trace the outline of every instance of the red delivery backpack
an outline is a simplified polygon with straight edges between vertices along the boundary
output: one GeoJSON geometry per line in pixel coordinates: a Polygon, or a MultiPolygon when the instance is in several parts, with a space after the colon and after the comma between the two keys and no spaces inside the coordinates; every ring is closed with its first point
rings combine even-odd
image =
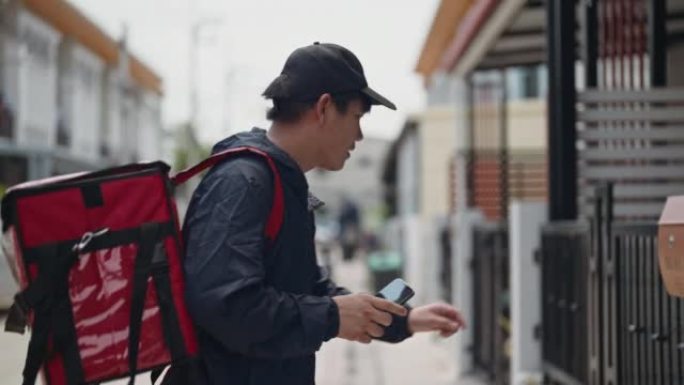
{"type": "Polygon", "coordinates": [[[243,147],[225,151],[173,176],[169,175],[170,167],[163,162],[139,163],[88,173],[73,174],[26,183],[11,188],[2,200],[3,244],[21,289],[6,321],[6,330],[23,333],[27,323],[32,330],[23,376],[23,385],[33,385],[41,366],[48,385],[69,385],[92,384],[125,377],[133,384],[135,375],[143,371],[158,370],[171,363],[181,365],[197,356],[198,347],[191,320],[184,302],[183,241],[173,195],[174,188],[200,172],[230,157],[253,154],[266,160],[274,177],[274,202],[265,232],[267,240],[272,241],[279,231],[283,214],[283,196],[280,178],[273,160],[264,152],[254,148],[243,147]]]}

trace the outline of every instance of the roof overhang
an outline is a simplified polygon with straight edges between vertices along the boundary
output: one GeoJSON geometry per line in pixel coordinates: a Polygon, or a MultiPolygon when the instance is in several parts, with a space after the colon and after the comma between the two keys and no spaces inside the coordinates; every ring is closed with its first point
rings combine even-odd
{"type": "Polygon", "coordinates": [[[458,59],[452,63],[451,72],[457,75],[464,75],[475,70],[502,68],[515,66],[536,65],[546,62],[546,16],[544,2],[537,0],[504,0],[499,4],[468,47],[458,59]]]}
{"type": "MultiPolygon", "coordinates": [[[[426,71],[420,65],[416,70],[428,78],[435,70],[462,76],[475,70],[539,64],[546,61],[545,9],[543,0],[476,0],[469,2],[468,8],[452,27],[453,35],[449,43],[441,46],[439,65],[426,71]]],[[[443,11],[443,2],[440,6],[431,30],[431,36],[437,27],[437,21],[446,19],[438,14],[443,11]]],[[[426,51],[431,40],[430,35],[423,50],[424,55],[426,51]]],[[[431,49],[435,49],[435,43],[431,49]]]]}
{"type": "Polygon", "coordinates": [[[445,72],[452,72],[454,68],[463,58],[468,52],[470,47],[475,41],[480,40],[484,27],[490,24],[490,16],[494,13],[501,14],[502,1],[496,0],[477,0],[470,8],[459,26],[456,34],[443,55],[440,65],[440,69],[445,72]]]}
{"type": "Polygon", "coordinates": [[[444,52],[454,38],[459,25],[471,6],[477,0],[441,0],[436,12],[429,32],[424,43],[415,71],[428,78],[439,66],[444,52]]]}

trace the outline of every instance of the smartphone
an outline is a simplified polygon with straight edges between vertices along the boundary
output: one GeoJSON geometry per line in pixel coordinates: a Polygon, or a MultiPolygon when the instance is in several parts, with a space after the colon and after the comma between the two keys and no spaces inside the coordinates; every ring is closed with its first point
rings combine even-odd
{"type": "Polygon", "coordinates": [[[414,292],[406,283],[406,282],[399,278],[397,278],[391,282],[382,289],[376,294],[378,297],[383,298],[401,305],[404,305],[408,300],[414,296],[414,292]]]}

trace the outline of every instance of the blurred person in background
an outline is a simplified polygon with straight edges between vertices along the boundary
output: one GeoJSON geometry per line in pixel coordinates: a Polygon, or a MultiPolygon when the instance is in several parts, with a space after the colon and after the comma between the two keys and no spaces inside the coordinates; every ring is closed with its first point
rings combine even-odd
{"type": "Polygon", "coordinates": [[[271,211],[274,191],[273,174],[264,159],[247,155],[233,158],[215,166],[203,179],[193,195],[184,224],[185,248],[186,299],[197,330],[200,347],[200,368],[207,384],[234,385],[314,385],[315,353],[324,342],[336,337],[368,344],[375,339],[393,342],[403,341],[413,333],[435,331],[446,337],[456,333],[464,324],[460,313],[448,304],[433,304],[410,309],[369,294],[352,294],[323,275],[316,262],[314,239],[314,211],[321,203],[309,193],[305,172],[317,167],[328,170],[341,170],[354,148],[355,143],[363,138],[359,120],[374,104],[396,109],[392,103],[368,87],[361,63],[351,51],[338,45],[316,43],[296,50],[289,56],[281,73],[262,94],[274,103],[267,115],[272,124],[268,131],[257,129],[232,136],[215,145],[213,152],[247,146],[263,150],[274,160],[281,179],[285,207],[282,225],[275,240],[267,244],[264,229],[271,211]]]}
{"type": "Polygon", "coordinates": [[[343,254],[343,260],[347,262],[352,260],[359,246],[361,235],[361,226],[358,207],[351,199],[345,197],[341,206],[340,213],[338,218],[339,228],[339,234],[338,238],[343,254]]]}

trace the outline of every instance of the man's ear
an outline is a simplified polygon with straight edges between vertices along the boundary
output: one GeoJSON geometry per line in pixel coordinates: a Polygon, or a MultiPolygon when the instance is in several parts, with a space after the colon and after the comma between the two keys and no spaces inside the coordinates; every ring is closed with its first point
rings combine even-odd
{"type": "Polygon", "coordinates": [[[324,93],[326,94],[321,95],[315,105],[316,118],[319,124],[324,124],[326,117],[326,110],[332,107],[332,96],[328,93],[324,93]]]}

